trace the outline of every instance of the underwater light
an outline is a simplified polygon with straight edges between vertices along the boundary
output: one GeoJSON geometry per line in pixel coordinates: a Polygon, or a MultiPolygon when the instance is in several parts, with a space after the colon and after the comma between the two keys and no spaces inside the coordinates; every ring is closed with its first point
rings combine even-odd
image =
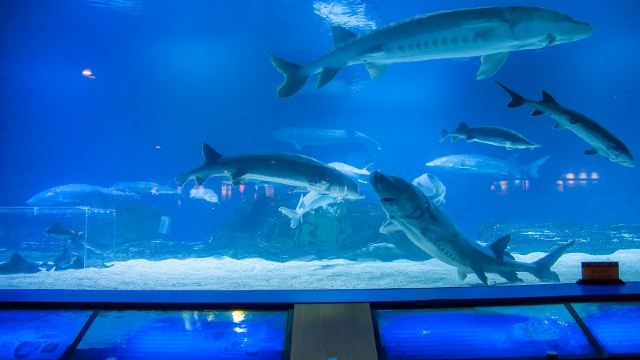
{"type": "Polygon", "coordinates": [[[231,313],[233,320],[234,323],[238,323],[242,322],[245,318],[246,313],[244,312],[246,311],[239,310],[235,310],[231,313]]]}
{"type": "Polygon", "coordinates": [[[87,78],[91,79],[95,79],[96,78],[91,69],[87,68],[86,68],[82,70],[82,75],[87,78]]]}

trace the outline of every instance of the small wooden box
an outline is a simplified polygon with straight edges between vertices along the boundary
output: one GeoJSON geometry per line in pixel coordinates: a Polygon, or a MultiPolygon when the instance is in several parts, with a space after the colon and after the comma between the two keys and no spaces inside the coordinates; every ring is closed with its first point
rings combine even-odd
{"type": "Polygon", "coordinates": [[[590,284],[588,283],[597,284],[618,284],[622,283],[619,276],[619,262],[582,262],[582,278],[578,283],[590,284]]]}

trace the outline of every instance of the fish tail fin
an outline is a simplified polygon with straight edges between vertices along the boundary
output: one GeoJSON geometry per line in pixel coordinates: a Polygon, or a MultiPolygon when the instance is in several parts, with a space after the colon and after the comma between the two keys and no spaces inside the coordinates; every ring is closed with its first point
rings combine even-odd
{"type": "Polygon", "coordinates": [[[552,281],[556,282],[560,281],[558,274],[550,270],[550,269],[556,262],[564,252],[564,251],[570,247],[575,244],[575,240],[572,240],[558,247],[542,258],[531,264],[536,268],[530,273],[540,280],[545,281],[552,281]]]}
{"type": "Polygon", "coordinates": [[[441,129],[440,140],[438,141],[443,142],[450,134],[448,130],[444,128],[441,129]]]}
{"type": "Polygon", "coordinates": [[[525,104],[527,100],[523,97],[514,91],[497,81],[496,80],[497,85],[498,85],[511,96],[511,100],[507,105],[508,108],[513,108],[521,106],[525,104]]]}
{"type": "Polygon", "coordinates": [[[301,214],[300,214],[293,210],[284,207],[280,207],[278,210],[283,214],[290,218],[291,219],[290,224],[291,228],[296,228],[297,226],[301,221],[301,214]]]}
{"type": "Polygon", "coordinates": [[[544,157],[539,159],[526,166],[526,173],[530,175],[531,177],[535,178],[539,177],[539,167],[543,165],[550,157],[551,156],[546,156],[544,157]]]}
{"type": "Polygon", "coordinates": [[[362,169],[364,171],[370,171],[370,170],[374,164],[375,163],[371,163],[369,164],[362,169]]]}
{"type": "Polygon", "coordinates": [[[273,65],[285,78],[283,83],[279,87],[277,91],[277,96],[281,98],[292,96],[304,86],[308,79],[308,75],[304,73],[302,65],[296,64],[282,59],[273,55],[269,55],[273,65]]]}
{"type": "Polygon", "coordinates": [[[351,133],[351,136],[362,144],[368,149],[366,150],[374,149],[379,151],[381,150],[381,146],[377,141],[370,137],[360,132],[356,131],[355,131],[351,133]]]}

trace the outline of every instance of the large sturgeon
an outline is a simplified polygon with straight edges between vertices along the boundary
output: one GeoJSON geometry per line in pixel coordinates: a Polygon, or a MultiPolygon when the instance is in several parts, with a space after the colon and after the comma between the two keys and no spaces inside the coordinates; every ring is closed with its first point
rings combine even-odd
{"type": "Polygon", "coordinates": [[[394,23],[362,35],[358,35],[342,27],[331,27],[335,47],[328,53],[314,62],[306,65],[299,65],[271,55],[272,64],[286,77],[277,92],[278,97],[287,97],[293,95],[303,87],[309,76],[319,73],[317,88],[324,86],[344,67],[355,64],[365,64],[372,78],[382,75],[391,63],[451,58],[481,57],[481,66],[477,73],[477,79],[489,78],[498,71],[511,51],[534,49],[575,41],[589,36],[592,32],[591,25],[573,19],[566,14],[543,8],[524,6],[486,7],[439,12],[420,16],[394,23]]]}
{"type": "Polygon", "coordinates": [[[487,247],[466,238],[436,205],[415,186],[400,178],[386,175],[380,172],[374,172],[371,176],[370,182],[388,218],[380,229],[380,233],[403,232],[411,242],[431,256],[456,268],[460,279],[464,280],[468,274],[474,274],[485,284],[489,283],[485,273],[495,273],[510,282],[521,282],[517,272],[527,272],[544,281],[559,281],[559,276],[550,269],[566,249],[575,243],[575,241],[568,242],[553,250],[547,255],[532,263],[517,262],[506,249],[512,236],[508,235],[498,239],[487,247]]]}

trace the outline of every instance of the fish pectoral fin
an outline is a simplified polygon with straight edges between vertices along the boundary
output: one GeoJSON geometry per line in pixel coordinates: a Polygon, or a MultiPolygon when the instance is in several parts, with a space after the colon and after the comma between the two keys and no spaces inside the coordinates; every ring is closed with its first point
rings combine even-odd
{"type": "Polygon", "coordinates": [[[341,69],[341,67],[324,67],[320,73],[316,87],[318,89],[324,86],[334,78],[341,69]]]}
{"type": "Polygon", "coordinates": [[[539,116],[544,114],[544,112],[540,110],[537,109],[535,110],[531,113],[531,116],[539,116]]]}
{"type": "Polygon", "coordinates": [[[481,57],[481,65],[477,73],[476,79],[479,80],[483,79],[487,79],[493,76],[503,65],[506,62],[509,52],[502,52],[493,54],[485,55],[481,57]]]}
{"type": "Polygon", "coordinates": [[[514,283],[524,282],[523,281],[522,279],[518,277],[517,273],[514,271],[502,271],[504,272],[500,272],[497,274],[509,282],[514,283]]]}
{"type": "Polygon", "coordinates": [[[353,39],[357,37],[357,34],[343,27],[339,26],[332,26],[331,29],[334,45],[334,47],[340,45],[353,39]]]}
{"type": "Polygon", "coordinates": [[[564,126],[559,122],[556,122],[553,127],[553,129],[563,129],[566,127],[564,126]]]}
{"type": "Polygon", "coordinates": [[[400,228],[389,218],[380,226],[379,231],[382,234],[390,234],[394,232],[400,231],[400,228]]]}
{"type": "Polygon", "coordinates": [[[377,79],[386,73],[387,69],[388,71],[389,64],[372,63],[370,62],[365,64],[367,70],[370,76],[373,80],[377,79]]]}
{"type": "Polygon", "coordinates": [[[230,181],[232,185],[232,186],[236,186],[240,184],[241,180],[241,178],[247,174],[248,173],[244,170],[236,170],[235,172],[230,175],[230,181]]]}
{"type": "Polygon", "coordinates": [[[595,155],[599,153],[599,151],[597,149],[593,148],[589,149],[588,149],[584,151],[584,155],[595,155]]]}
{"type": "Polygon", "coordinates": [[[463,270],[459,269],[458,268],[457,273],[458,277],[460,281],[464,281],[467,277],[467,275],[463,270]]]}
{"type": "Polygon", "coordinates": [[[472,269],[476,275],[484,285],[488,285],[488,280],[486,275],[482,269],[480,267],[474,266],[472,269]]]}

